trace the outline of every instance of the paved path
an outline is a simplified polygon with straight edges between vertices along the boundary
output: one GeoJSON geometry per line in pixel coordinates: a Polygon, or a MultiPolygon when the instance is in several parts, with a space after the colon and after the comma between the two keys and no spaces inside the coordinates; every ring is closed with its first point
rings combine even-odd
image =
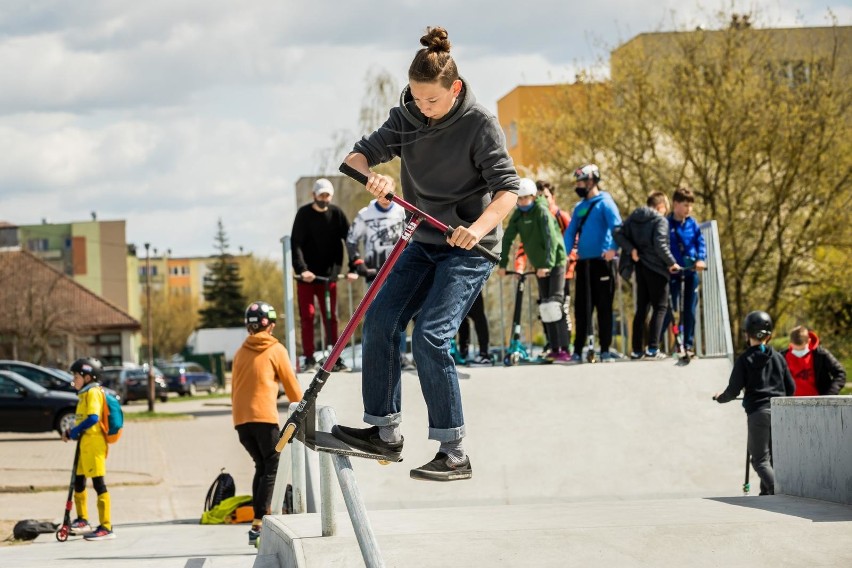
{"type": "MultiPolygon", "coordinates": [[[[385,467],[353,459],[361,490],[371,515],[382,516],[386,525],[402,524],[406,516],[393,520],[394,509],[458,508],[446,514],[471,517],[484,507],[519,506],[530,516],[562,506],[567,519],[606,518],[621,503],[638,512],[655,501],[661,517],[685,526],[680,532],[684,544],[710,537],[717,528],[695,524],[692,530],[688,503],[705,503],[701,498],[738,497],[742,483],[746,418],[738,404],[717,405],[709,397],[726,384],[729,367],[725,360],[703,360],[678,368],[670,362],[628,362],[591,365],[469,369],[470,379],[461,383],[469,434],[465,444],[473,460],[474,478],[468,482],[445,484],[416,483],[408,479],[408,469],[432,458],[438,445],[427,440],[427,418],[416,376],[407,373],[403,379],[405,462],[385,467]]],[[[173,400],[157,409],[193,413],[194,421],[129,422],[122,440],[111,448],[107,479],[112,495],[117,540],[102,543],[70,542],[61,545],[45,534],[30,545],[0,547],[0,567],[36,567],[60,559],[63,566],[200,566],[198,559],[207,558],[205,566],[248,566],[254,551],[246,546],[246,527],[213,527],[197,525],[207,488],[222,466],[235,477],[238,493],[249,493],[253,468],[232,427],[226,398],[207,403],[173,400]]],[[[73,448],[51,433],[34,435],[0,434],[0,487],[67,487],[73,448]]],[[[66,489],[31,492],[0,492],[0,519],[57,519],[61,516],[66,489]]],[[[321,403],[335,406],[340,424],[361,425],[360,374],[341,373],[333,375],[321,396],[321,403]]],[[[769,535],[776,520],[758,515],[738,523],[736,514],[721,523],[769,535]]],[[[849,531],[847,506],[840,515],[816,524],[830,534],[840,529],[849,531]]],[[[763,535],[750,545],[753,552],[783,550],[787,543],[763,535]]],[[[614,528],[599,528],[595,543],[618,547],[623,534],[614,528]]],[[[634,537],[660,530],[653,519],[633,517],[634,537]]],[[[548,539],[544,531],[527,540],[516,541],[516,553],[539,546],[548,539]]],[[[420,539],[416,549],[423,559],[439,553],[438,542],[420,539]]],[[[639,554],[632,565],[684,566],[683,555],[671,555],[681,563],[660,564],[639,554]]],[[[585,529],[573,525],[573,541],[583,546],[585,529]]],[[[823,558],[841,550],[828,548],[812,565],[831,566],[823,558]]],[[[489,525],[483,522],[484,539],[502,537],[498,531],[488,538],[489,525]]],[[[673,540],[673,552],[688,553],[673,540]]],[[[90,510],[95,511],[94,491],[90,491],[90,510]]],[[[316,541],[315,546],[328,547],[332,541],[316,541]]],[[[338,493],[337,512],[345,511],[338,493]]],[[[313,523],[308,516],[292,522],[313,523]]],[[[312,377],[300,375],[304,387],[312,377]]]]}

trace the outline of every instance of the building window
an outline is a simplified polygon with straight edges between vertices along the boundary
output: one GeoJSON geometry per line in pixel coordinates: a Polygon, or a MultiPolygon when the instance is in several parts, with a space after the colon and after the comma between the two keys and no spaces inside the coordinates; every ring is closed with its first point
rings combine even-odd
{"type": "Polygon", "coordinates": [[[517,123],[513,120],[509,125],[507,139],[508,141],[508,145],[510,149],[517,147],[518,143],[518,134],[517,123]]]}
{"type": "Polygon", "coordinates": [[[27,244],[28,250],[32,252],[43,252],[48,250],[49,246],[48,239],[44,238],[40,238],[36,239],[28,239],[27,244]]]}

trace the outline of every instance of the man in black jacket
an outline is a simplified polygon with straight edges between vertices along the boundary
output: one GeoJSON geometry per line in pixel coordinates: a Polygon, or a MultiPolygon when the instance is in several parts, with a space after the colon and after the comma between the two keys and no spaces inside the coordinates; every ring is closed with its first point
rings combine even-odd
{"type": "Polygon", "coordinates": [[[621,254],[630,256],[634,263],[637,288],[636,308],[632,329],[632,346],[631,359],[665,359],[666,355],[659,350],[658,345],[668,305],[668,298],[670,274],[677,272],[680,268],[670,250],[668,223],[664,216],[668,209],[668,198],[663,192],[655,191],[648,195],[646,206],[636,209],[621,226],[615,229],[613,237],[622,250],[621,254]],[[644,342],[645,326],[649,307],[653,308],[647,350],[644,342]]]}
{"type": "Polygon", "coordinates": [[[821,346],[818,336],[811,330],[804,326],[796,326],[790,333],[790,346],[781,352],[785,359],[796,383],[796,396],[838,395],[846,382],[846,372],[842,365],[828,350],[821,346]]]}
{"type": "MultiPolygon", "coordinates": [[[[313,203],[300,207],[295,216],[291,237],[292,265],[296,274],[300,276],[297,289],[302,345],[305,358],[305,370],[312,370],[316,368],[314,337],[314,297],[318,299],[321,310],[321,319],[326,331],[327,345],[332,345],[337,341],[338,329],[336,310],[336,278],[343,264],[344,243],[349,229],[349,224],[344,212],[330,203],[335,190],[328,179],[320,178],[315,183],[313,191],[313,203]],[[330,293],[330,313],[324,313],[326,309],[324,297],[327,285],[330,293]],[[330,282],[316,280],[317,276],[331,278],[330,282]]],[[[347,368],[340,358],[334,368],[335,372],[347,368]]]]}

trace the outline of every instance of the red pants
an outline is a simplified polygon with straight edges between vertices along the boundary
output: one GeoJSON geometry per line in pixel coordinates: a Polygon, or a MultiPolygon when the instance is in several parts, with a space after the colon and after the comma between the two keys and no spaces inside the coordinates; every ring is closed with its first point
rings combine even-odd
{"type": "Polygon", "coordinates": [[[325,294],[327,282],[313,282],[309,283],[297,282],[297,291],[301,330],[302,349],[306,358],[312,358],[315,351],[314,336],[314,321],[315,311],[314,297],[318,299],[321,310],[321,320],[325,328],[327,345],[333,345],[338,339],[336,308],[336,282],[328,283],[330,299],[330,318],[326,311],[325,294]]]}

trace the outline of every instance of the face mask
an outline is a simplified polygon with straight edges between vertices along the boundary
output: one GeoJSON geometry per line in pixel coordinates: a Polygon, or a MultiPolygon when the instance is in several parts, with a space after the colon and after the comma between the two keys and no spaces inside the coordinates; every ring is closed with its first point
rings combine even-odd
{"type": "Polygon", "coordinates": [[[317,199],[315,197],[314,202],[315,206],[320,209],[323,210],[327,209],[330,203],[330,201],[317,199]]]}
{"type": "Polygon", "coordinates": [[[525,206],[517,205],[518,209],[519,209],[523,212],[527,212],[531,210],[535,204],[535,202],[533,202],[525,206]]]}
{"type": "Polygon", "coordinates": [[[800,358],[804,357],[809,351],[809,347],[806,347],[802,349],[791,349],[791,352],[795,357],[800,358]]]}
{"type": "Polygon", "coordinates": [[[575,187],[575,193],[581,198],[585,199],[588,194],[589,190],[588,188],[582,187],[575,187]]]}

